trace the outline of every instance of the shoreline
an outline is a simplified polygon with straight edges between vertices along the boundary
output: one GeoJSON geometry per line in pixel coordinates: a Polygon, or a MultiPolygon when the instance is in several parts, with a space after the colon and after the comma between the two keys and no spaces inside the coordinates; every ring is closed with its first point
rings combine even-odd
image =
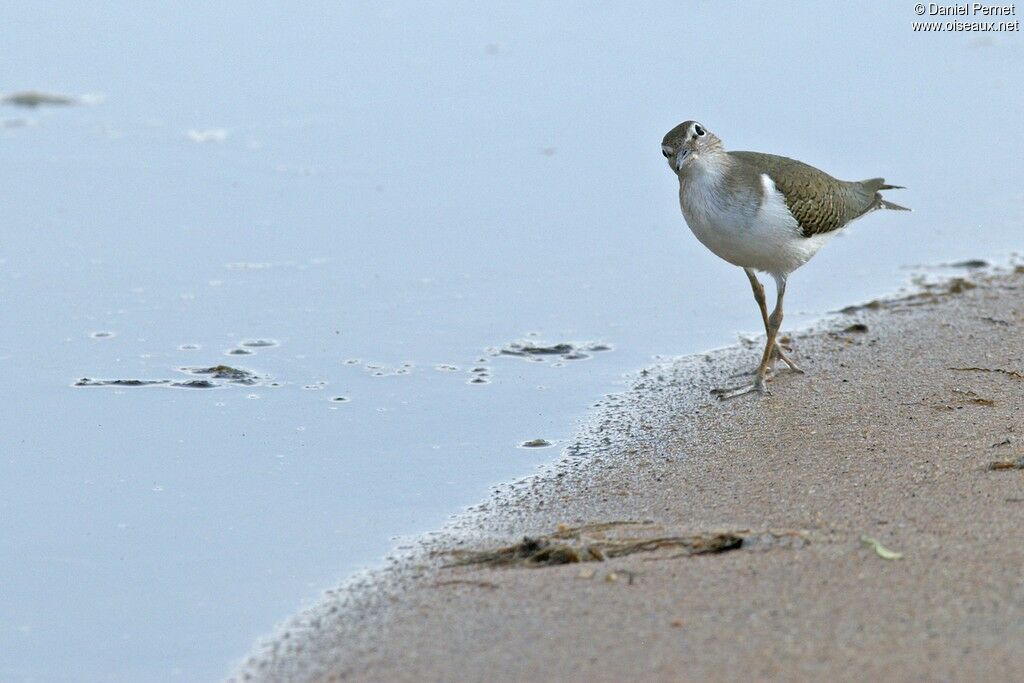
{"type": "Polygon", "coordinates": [[[975,273],[846,309],[789,336],[808,375],[779,374],[771,384],[775,395],[718,402],[707,391],[756,362],[750,348],[740,344],[643,369],[626,392],[606,397],[560,458],[541,472],[508,485],[406,554],[389,558],[387,567],[360,574],[288,622],[242,664],[231,680],[513,680],[526,677],[682,679],[900,676],[923,679],[959,674],[1000,678],[1024,666],[1011,644],[1024,633],[1024,591],[1007,572],[1024,559],[1011,540],[1024,517],[1024,488],[1019,472],[988,471],[977,458],[1023,456],[1012,426],[1023,401],[1013,375],[968,368],[1023,372],[1024,276],[1018,267],[1008,272],[975,273]],[[653,539],[676,539],[676,545],[562,566],[453,566],[451,550],[497,550],[526,536],[575,551],[642,546],[653,539]],[[718,533],[736,534],[739,549],[694,555],[681,540],[718,533]],[[979,501],[965,494],[988,489],[1005,493],[979,501]],[[1000,605],[979,621],[978,601],[1000,605]],[[951,577],[975,590],[948,593],[951,577]],[[860,539],[865,536],[882,543],[881,551],[860,539]],[[884,557],[886,548],[904,557],[884,557]]]}

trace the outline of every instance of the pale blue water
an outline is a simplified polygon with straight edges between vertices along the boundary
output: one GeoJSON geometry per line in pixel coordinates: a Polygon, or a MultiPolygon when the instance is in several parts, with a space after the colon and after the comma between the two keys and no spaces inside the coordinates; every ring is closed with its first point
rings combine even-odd
{"type": "Polygon", "coordinates": [[[911,188],[892,197],[916,213],[871,216],[792,278],[787,303],[794,324],[844,304],[890,291],[905,280],[909,265],[1004,255],[1022,246],[1022,56],[1020,35],[914,35],[912,8],[763,3],[748,8],[675,2],[655,6],[518,3],[483,9],[475,4],[262,5],[248,8],[186,4],[7,3],[3,11],[0,89],[105,94],[103,103],[82,107],[0,108],[0,155],[5,171],[0,208],[0,540],[0,680],[215,680],[274,624],[353,571],[376,563],[398,538],[439,527],[448,514],[557,456],[558,449],[518,449],[524,440],[566,438],[591,403],[657,354],[681,354],[729,343],[738,330],[756,332],[760,321],[743,275],[705,252],[686,230],[677,210],[675,180],[660,157],[660,137],[683,118],[698,118],[733,147],[785,153],[850,179],[880,175],[911,188]],[[264,384],[211,389],[71,387],[78,378],[189,379],[177,369],[224,363],[269,376],[264,384]],[[538,342],[609,342],[615,348],[586,360],[539,363],[485,353],[533,331],[538,342]],[[246,338],[278,341],[247,356],[224,355],[246,338]],[[489,384],[467,384],[477,366],[489,367],[489,384]]]}

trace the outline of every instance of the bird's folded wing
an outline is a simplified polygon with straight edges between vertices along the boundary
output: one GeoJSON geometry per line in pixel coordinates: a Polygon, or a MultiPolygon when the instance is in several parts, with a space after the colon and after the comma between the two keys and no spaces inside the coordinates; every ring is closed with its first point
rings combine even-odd
{"type": "Polygon", "coordinates": [[[781,156],[751,152],[729,152],[732,156],[757,174],[767,174],[784,197],[787,207],[798,223],[804,237],[831,232],[840,228],[873,208],[875,190],[853,183],[841,181],[807,164],[781,156]]]}

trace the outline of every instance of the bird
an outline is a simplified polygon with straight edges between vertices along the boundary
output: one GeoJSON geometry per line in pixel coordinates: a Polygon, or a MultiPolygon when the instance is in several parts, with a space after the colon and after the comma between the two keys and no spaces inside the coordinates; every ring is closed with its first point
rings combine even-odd
{"type": "Polygon", "coordinates": [[[766,382],[779,359],[794,373],[804,372],[782,349],[777,338],[783,319],[783,302],[789,275],[809,261],[832,237],[860,217],[880,209],[911,211],[883,198],[880,191],[904,188],[877,178],[853,182],[840,180],[804,162],[776,155],[745,151],[726,151],[720,138],[699,122],[690,119],[674,127],[662,139],[662,153],[679,182],[679,201],[684,220],[697,239],[715,255],[745,271],[761,314],[767,337],[765,347],[752,382],[738,387],[715,389],[712,393],[724,400],[751,393],[770,394],[766,382]],[[768,314],[765,291],[757,272],[771,276],[777,285],[775,309],[768,314]]]}

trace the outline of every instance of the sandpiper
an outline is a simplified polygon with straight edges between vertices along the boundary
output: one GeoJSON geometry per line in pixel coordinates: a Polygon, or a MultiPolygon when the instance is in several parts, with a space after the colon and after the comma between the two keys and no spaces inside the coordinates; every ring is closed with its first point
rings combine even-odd
{"type": "Polygon", "coordinates": [[[719,257],[745,270],[761,313],[768,339],[752,384],[713,392],[724,400],[751,392],[769,393],[764,383],[778,358],[794,372],[803,372],[783,351],[776,340],[783,318],[783,301],[788,275],[808,261],[831,237],[854,220],[876,209],[910,210],[884,200],[879,191],[901,188],[877,178],[856,182],[841,181],[805,163],[780,156],[744,151],[725,151],[720,138],[696,121],[685,121],[666,133],[661,151],[679,180],[680,206],[686,222],[698,240],[719,257]],[[764,289],[755,271],[769,273],[777,284],[776,306],[769,316],[764,289]]]}

